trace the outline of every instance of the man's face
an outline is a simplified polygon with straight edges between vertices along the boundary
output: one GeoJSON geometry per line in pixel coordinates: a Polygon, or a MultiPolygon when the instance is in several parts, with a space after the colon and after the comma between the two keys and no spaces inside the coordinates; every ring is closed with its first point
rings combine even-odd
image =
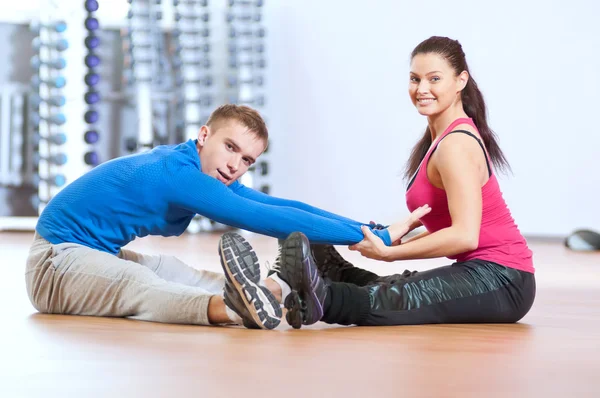
{"type": "Polygon", "coordinates": [[[248,130],[245,126],[234,120],[216,124],[210,127],[204,125],[200,130],[198,138],[198,152],[200,157],[202,172],[217,179],[228,186],[242,176],[263,152],[267,144],[253,132],[248,130]]]}

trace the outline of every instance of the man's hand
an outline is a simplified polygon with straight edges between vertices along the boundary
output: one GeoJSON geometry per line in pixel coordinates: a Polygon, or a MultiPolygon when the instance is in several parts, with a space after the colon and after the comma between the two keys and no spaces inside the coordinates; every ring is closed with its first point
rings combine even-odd
{"type": "Polygon", "coordinates": [[[379,230],[387,228],[384,225],[377,223],[373,221],[370,221],[369,226],[373,229],[379,230]]]}

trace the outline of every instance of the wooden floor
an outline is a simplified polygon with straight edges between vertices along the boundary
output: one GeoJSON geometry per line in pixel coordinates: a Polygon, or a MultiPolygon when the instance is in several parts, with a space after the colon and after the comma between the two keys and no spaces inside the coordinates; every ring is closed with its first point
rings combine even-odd
{"type": "MultiPolygon", "coordinates": [[[[31,237],[30,233],[0,233],[2,272],[0,279],[0,304],[2,324],[0,328],[0,397],[249,397],[356,397],[600,397],[600,254],[571,253],[556,243],[531,242],[537,269],[538,296],[533,308],[519,325],[450,325],[395,327],[341,327],[319,324],[297,331],[283,325],[273,331],[256,331],[233,327],[202,327],[169,325],[118,319],[39,315],[30,304],[24,288],[24,266],[31,237]]],[[[192,266],[220,271],[217,254],[218,235],[204,234],[165,239],[147,238],[131,243],[130,248],[147,253],[174,253],[192,266]]],[[[400,264],[377,263],[341,248],[344,255],[358,265],[386,275],[407,268],[420,270],[447,263],[440,259],[400,264]]],[[[276,251],[276,240],[247,234],[262,261],[273,261],[276,251]]]]}

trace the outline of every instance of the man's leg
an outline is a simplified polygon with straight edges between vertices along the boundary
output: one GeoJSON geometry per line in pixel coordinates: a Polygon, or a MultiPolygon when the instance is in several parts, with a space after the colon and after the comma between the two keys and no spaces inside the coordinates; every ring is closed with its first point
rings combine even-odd
{"type": "Polygon", "coordinates": [[[250,244],[239,234],[232,232],[227,232],[221,238],[219,244],[219,253],[226,280],[224,292],[224,300],[226,305],[234,310],[244,321],[244,325],[248,327],[248,323],[256,324],[265,329],[273,329],[279,325],[282,315],[281,307],[278,300],[260,279],[260,267],[257,257],[250,244]]]}
{"type": "Polygon", "coordinates": [[[135,262],[148,268],[155,273],[161,278],[168,281],[180,283],[186,285],[199,287],[213,294],[217,294],[222,295],[225,281],[224,275],[220,273],[204,270],[196,269],[186,264],[175,256],[165,255],[150,255],[138,253],[131,250],[123,249],[119,252],[118,257],[126,260],[135,262]]]}
{"type": "Polygon", "coordinates": [[[126,317],[139,320],[172,323],[207,325],[213,323],[231,323],[232,317],[227,316],[228,312],[222,297],[214,295],[200,288],[167,281],[159,277],[149,269],[135,262],[124,260],[115,256],[79,245],[69,243],[53,245],[36,235],[28,260],[26,275],[26,285],[31,302],[38,311],[46,313],[115,317],[126,317]]]}

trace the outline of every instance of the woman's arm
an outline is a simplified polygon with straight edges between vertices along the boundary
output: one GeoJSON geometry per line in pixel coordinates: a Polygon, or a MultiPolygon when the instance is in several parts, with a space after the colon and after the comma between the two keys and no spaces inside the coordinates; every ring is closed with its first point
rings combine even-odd
{"type": "Polygon", "coordinates": [[[388,227],[388,230],[394,246],[401,243],[401,238],[411,231],[417,227],[422,225],[420,219],[431,211],[430,206],[426,204],[416,209],[404,220],[400,222],[394,224],[388,227]]]}
{"type": "Polygon", "coordinates": [[[430,234],[429,231],[424,231],[414,236],[409,238],[400,244],[405,244],[411,242],[429,235],[430,234]]]}
{"type": "Polygon", "coordinates": [[[439,172],[446,194],[452,223],[449,227],[397,246],[387,247],[375,235],[363,228],[365,239],[358,244],[351,246],[350,250],[358,250],[366,257],[389,261],[443,257],[451,256],[476,249],[478,244],[481,221],[482,204],[480,164],[481,150],[476,141],[466,135],[456,134],[445,138],[436,151],[435,168],[439,172]]]}

